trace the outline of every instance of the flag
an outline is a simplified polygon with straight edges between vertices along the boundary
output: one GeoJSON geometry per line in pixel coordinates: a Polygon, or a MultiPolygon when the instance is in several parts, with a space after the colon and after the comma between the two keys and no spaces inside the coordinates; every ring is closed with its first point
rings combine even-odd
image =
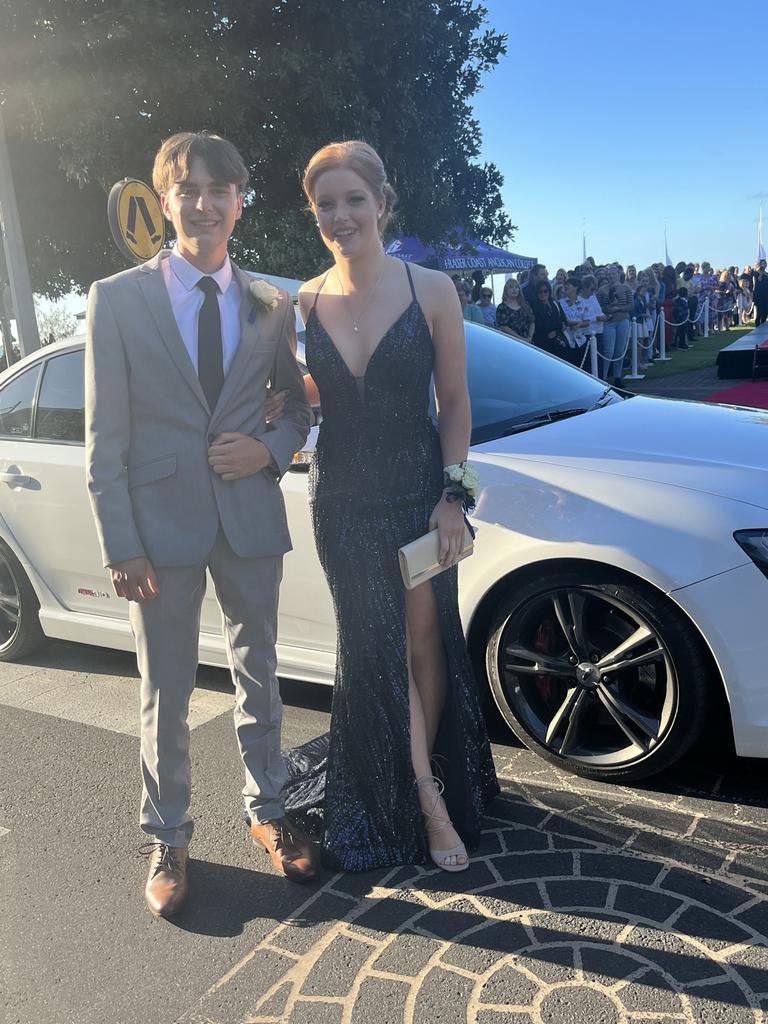
{"type": "Polygon", "coordinates": [[[667,236],[666,227],[664,233],[665,257],[665,266],[672,266],[672,262],[668,253],[667,236]]]}
{"type": "Polygon", "coordinates": [[[766,259],[766,255],[762,235],[762,204],[760,204],[759,218],[758,223],[758,253],[757,258],[758,262],[766,259]]]}

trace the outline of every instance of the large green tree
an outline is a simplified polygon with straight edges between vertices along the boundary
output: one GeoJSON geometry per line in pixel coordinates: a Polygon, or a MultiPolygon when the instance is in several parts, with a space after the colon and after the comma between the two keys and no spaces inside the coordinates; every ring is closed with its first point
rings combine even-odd
{"type": "Polygon", "coordinates": [[[0,0],[0,93],[34,289],[53,298],[125,266],[111,241],[106,218],[106,195],[113,182],[128,175],[147,180],[158,141],[177,130],[206,128],[229,137],[242,152],[252,175],[246,210],[236,241],[238,254],[248,266],[288,276],[305,276],[321,268],[325,259],[301,191],[301,170],[314,149],[333,139],[362,137],[379,149],[400,198],[398,224],[431,242],[458,224],[487,240],[505,244],[513,229],[500,200],[501,177],[495,165],[479,162],[480,129],[469,107],[483,77],[505,51],[505,37],[487,28],[487,10],[473,0],[169,0],[0,0]]]}

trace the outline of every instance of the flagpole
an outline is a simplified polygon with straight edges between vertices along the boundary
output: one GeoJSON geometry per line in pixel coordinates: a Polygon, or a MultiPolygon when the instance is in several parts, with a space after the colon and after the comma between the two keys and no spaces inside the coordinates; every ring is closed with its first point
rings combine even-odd
{"type": "Polygon", "coordinates": [[[758,263],[762,260],[766,259],[765,249],[763,244],[762,231],[762,203],[760,203],[759,208],[758,233],[758,250],[757,259],[758,263]]]}

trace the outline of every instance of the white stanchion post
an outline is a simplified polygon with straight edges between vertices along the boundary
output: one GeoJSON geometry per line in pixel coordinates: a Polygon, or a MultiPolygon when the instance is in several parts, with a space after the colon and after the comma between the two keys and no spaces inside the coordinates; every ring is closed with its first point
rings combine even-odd
{"type": "Polygon", "coordinates": [[[623,376],[625,380],[639,380],[644,379],[644,374],[638,374],[638,325],[636,319],[633,318],[631,322],[631,374],[623,376]]]}
{"type": "Polygon", "coordinates": [[[666,356],[666,323],[663,309],[658,312],[659,324],[659,355],[656,361],[660,362],[667,361],[671,361],[671,357],[666,356]]]}
{"type": "Polygon", "coordinates": [[[598,377],[598,360],[597,337],[595,334],[591,334],[589,338],[590,364],[590,372],[593,377],[598,377]]]}
{"type": "Polygon", "coordinates": [[[703,320],[704,322],[703,331],[703,335],[705,338],[709,337],[709,300],[708,295],[705,297],[704,314],[703,320]]]}

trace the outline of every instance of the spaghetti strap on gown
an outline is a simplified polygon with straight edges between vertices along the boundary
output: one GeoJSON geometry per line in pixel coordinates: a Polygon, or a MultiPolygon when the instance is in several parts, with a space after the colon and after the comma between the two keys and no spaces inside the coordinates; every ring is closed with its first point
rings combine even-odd
{"type": "MultiPolygon", "coordinates": [[[[323,415],[309,482],[311,512],[318,553],[333,596],[337,625],[337,660],[330,732],[284,754],[290,777],[286,795],[286,812],[321,842],[325,861],[335,868],[356,871],[428,861],[428,848],[411,759],[404,589],[398,562],[398,548],[427,532],[429,518],[443,488],[442,459],[438,433],[429,416],[429,394],[433,363],[432,339],[406,264],[413,299],[380,340],[361,379],[353,376],[313,307],[306,325],[306,363],[319,390],[323,415]]],[[[484,809],[499,789],[458,608],[455,566],[432,579],[448,667],[447,695],[433,755],[445,782],[445,803],[455,827],[470,850],[478,845],[484,809]]]]}

